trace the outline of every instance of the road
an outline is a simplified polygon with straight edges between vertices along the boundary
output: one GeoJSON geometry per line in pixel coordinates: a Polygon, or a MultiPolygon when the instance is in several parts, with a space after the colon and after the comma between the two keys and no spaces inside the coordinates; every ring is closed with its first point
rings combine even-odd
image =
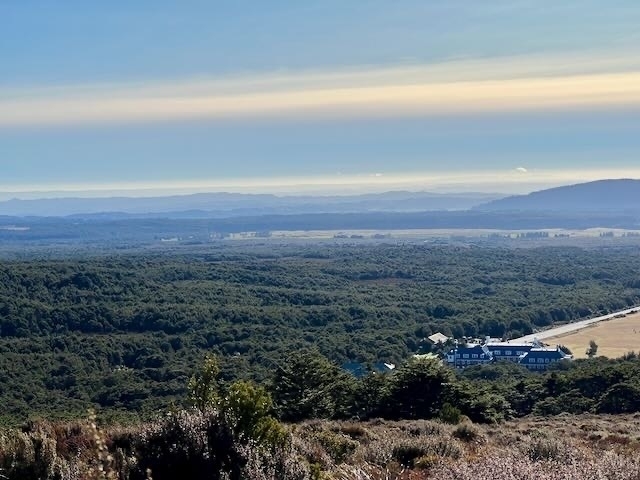
{"type": "Polygon", "coordinates": [[[625,315],[636,312],[640,312],[640,307],[634,307],[598,317],[578,321],[545,330],[511,340],[513,342],[530,342],[536,339],[541,341],[552,337],[569,334],[600,322],[611,319],[618,315],[625,315]]]}

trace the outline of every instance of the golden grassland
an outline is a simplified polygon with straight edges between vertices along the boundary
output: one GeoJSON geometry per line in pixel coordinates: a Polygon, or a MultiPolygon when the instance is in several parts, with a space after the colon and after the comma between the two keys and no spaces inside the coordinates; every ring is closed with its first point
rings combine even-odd
{"type": "Polygon", "coordinates": [[[545,343],[566,345],[573,352],[574,358],[586,358],[586,351],[591,340],[595,341],[598,346],[597,355],[612,358],[617,358],[631,351],[640,352],[640,313],[626,315],[622,318],[616,318],[598,323],[575,332],[545,339],[545,343]]]}

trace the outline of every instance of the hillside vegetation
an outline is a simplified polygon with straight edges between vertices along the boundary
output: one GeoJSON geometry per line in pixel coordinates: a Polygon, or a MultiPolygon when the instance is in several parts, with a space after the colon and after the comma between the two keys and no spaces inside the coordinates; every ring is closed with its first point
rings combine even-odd
{"type": "Polygon", "coordinates": [[[204,254],[99,256],[56,260],[36,259],[5,261],[0,267],[0,416],[7,422],[17,422],[42,414],[53,418],[82,416],[90,405],[114,415],[146,415],[184,398],[186,382],[206,351],[220,354],[225,378],[268,379],[302,349],[312,347],[338,365],[346,361],[402,363],[409,355],[426,349],[423,338],[437,331],[454,336],[517,336],[559,322],[629,306],[640,302],[640,253],[635,249],[580,250],[572,247],[520,250],[392,245],[383,246],[223,248],[204,254]]]}
{"type": "Polygon", "coordinates": [[[432,357],[414,357],[393,374],[372,375],[357,382],[318,354],[302,354],[275,376],[268,389],[246,380],[223,381],[217,357],[209,355],[187,384],[187,408],[171,407],[147,422],[131,421],[124,425],[102,426],[92,412],[88,419],[69,422],[31,421],[19,428],[0,429],[0,475],[9,480],[174,480],[304,480],[473,479],[478,473],[498,479],[522,478],[581,479],[636,479],[640,473],[637,415],[612,418],[607,413],[623,414],[640,410],[639,360],[634,356],[618,361],[585,361],[538,377],[511,363],[466,370],[463,379],[432,357]],[[546,415],[546,420],[505,420],[515,413],[529,413],[533,405],[534,413],[546,415]],[[574,412],[591,410],[603,414],[597,417],[563,415],[555,419],[548,417],[568,409],[574,412]],[[326,421],[330,418],[351,417],[348,421],[326,421]]]}
{"type": "Polygon", "coordinates": [[[476,425],[466,421],[456,425],[426,420],[353,422],[313,421],[287,427],[287,441],[280,445],[267,445],[241,441],[227,430],[215,413],[204,414],[194,411],[174,413],[151,423],[107,428],[96,425],[93,420],[68,423],[37,422],[20,431],[0,431],[0,475],[9,480],[170,480],[177,478],[188,480],[422,480],[435,478],[445,480],[472,480],[478,478],[535,480],[542,478],[553,480],[636,480],[640,475],[639,421],[635,416],[565,416],[557,420],[531,418],[493,426],[476,425]]]}

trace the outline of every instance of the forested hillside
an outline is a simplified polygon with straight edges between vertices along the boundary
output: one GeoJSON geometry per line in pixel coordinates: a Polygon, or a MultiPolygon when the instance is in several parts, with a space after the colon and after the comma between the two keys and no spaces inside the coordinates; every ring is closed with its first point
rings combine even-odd
{"type": "Polygon", "coordinates": [[[238,247],[193,254],[96,256],[79,259],[5,261],[0,268],[0,401],[3,419],[12,421],[43,413],[53,417],[81,415],[90,404],[112,411],[145,413],[183,398],[188,378],[207,350],[221,354],[224,376],[265,379],[303,348],[313,346],[335,363],[386,361],[399,362],[423,347],[422,338],[437,331],[456,336],[516,336],[555,323],[640,303],[640,253],[635,249],[582,250],[577,248],[507,249],[384,245],[351,247],[309,246],[242,249],[238,247]]]}

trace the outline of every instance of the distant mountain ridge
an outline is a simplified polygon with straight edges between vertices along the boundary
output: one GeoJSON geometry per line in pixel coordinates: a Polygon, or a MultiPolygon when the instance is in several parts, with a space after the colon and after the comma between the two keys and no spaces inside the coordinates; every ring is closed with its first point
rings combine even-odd
{"type": "Polygon", "coordinates": [[[640,213],[640,180],[628,179],[602,180],[542,190],[525,195],[505,196],[498,194],[476,193],[456,193],[448,194],[425,192],[393,191],[381,193],[346,195],[287,195],[227,193],[202,193],[186,195],[143,197],[61,198],[25,199],[14,199],[0,202],[0,216],[19,217],[65,217],[96,220],[141,219],[148,218],[192,219],[270,216],[282,215],[400,213],[462,211],[481,212],[545,212],[569,214],[574,213],[640,213]]]}
{"type": "MultiPolygon", "coordinates": [[[[555,188],[497,200],[483,194],[454,195],[402,192],[348,196],[316,197],[311,196],[281,197],[272,195],[204,194],[174,197],[99,199],[60,199],[0,202],[0,246],[89,245],[110,247],[156,245],[166,242],[185,242],[191,245],[220,241],[234,234],[256,233],[256,238],[267,238],[275,231],[310,231],[317,230],[338,232],[400,230],[438,230],[476,229],[533,231],[553,229],[583,230],[593,228],[640,230],[640,180],[602,180],[600,181],[555,188]],[[60,214],[79,207],[84,213],[60,214]],[[109,208],[126,210],[121,213],[105,211],[109,208]],[[16,215],[16,207],[23,207],[20,215],[16,215]],[[40,215],[23,215],[27,211],[40,215]]],[[[338,233],[339,238],[352,238],[350,233],[338,233]]]]}
{"type": "Polygon", "coordinates": [[[473,210],[496,212],[513,212],[517,211],[530,212],[581,212],[635,212],[640,213],[640,180],[632,179],[610,179],[559,187],[533,192],[526,195],[511,196],[495,200],[476,206],[473,210]]]}
{"type": "Polygon", "coordinates": [[[467,210],[480,203],[499,198],[499,194],[472,193],[446,194],[424,192],[390,191],[392,192],[352,195],[317,196],[312,195],[280,196],[269,194],[215,193],[152,197],[59,198],[21,200],[15,199],[0,202],[0,215],[24,217],[28,216],[57,217],[68,216],[114,218],[158,217],[175,218],[221,218],[235,216],[329,213],[404,212],[447,210],[467,210]]]}

